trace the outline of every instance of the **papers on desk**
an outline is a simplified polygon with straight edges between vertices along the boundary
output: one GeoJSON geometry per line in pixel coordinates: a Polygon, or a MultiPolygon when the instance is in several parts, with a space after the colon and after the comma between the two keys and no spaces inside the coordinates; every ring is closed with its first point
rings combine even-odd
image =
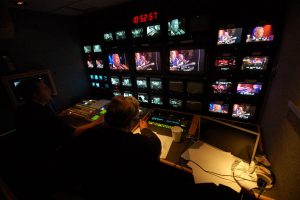
{"type": "MultiPolygon", "coordinates": [[[[162,149],[160,157],[162,159],[166,159],[168,153],[173,140],[173,138],[171,137],[166,136],[162,135],[161,135],[153,131],[158,137],[160,139],[162,147],[162,149]]],[[[139,133],[140,133],[140,129],[139,128],[137,129],[133,132],[134,134],[139,133]]]]}

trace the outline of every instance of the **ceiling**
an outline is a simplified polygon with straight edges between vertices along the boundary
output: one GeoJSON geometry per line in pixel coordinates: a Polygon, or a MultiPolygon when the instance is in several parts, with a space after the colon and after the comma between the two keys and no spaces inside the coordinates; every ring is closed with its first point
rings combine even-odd
{"type": "MultiPolygon", "coordinates": [[[[57,14],[69,16],[76,16],[88,13],[105,8],[121,4],[128,2],[133,0],[23,0],[28,4],[18,9],[25,9],[35,11],[52,13],[53,14],[57,14]]],[[[10,7],[17,7],[14,3],[13,4],[14,0],[8,0],[10,5],[10,7]]]]}

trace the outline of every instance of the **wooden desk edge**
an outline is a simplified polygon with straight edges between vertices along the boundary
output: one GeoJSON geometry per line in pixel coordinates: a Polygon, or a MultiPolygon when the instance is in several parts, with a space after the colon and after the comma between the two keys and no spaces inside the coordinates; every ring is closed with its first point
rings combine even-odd
{"type": "Polygon", "coordinates": [[[182,166],[166,160],[164,159],[160,159],[160,162],[167,165],[171,166],[184,171],[188,173],[193,174],[193,173],[192,169],[182,166]]]}

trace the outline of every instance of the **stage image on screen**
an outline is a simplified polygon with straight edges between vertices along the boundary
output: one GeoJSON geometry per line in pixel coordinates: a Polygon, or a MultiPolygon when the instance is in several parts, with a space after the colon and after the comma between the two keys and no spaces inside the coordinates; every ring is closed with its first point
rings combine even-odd
{"type": "Polygon", "coordinates": [[[131,34],[132,32],[132,38],[142,38],[143,36],[143,28],[135,28],[137,29],[132,29],[131,34]]]}
{"type": "Polygon", "coordinates": [[[228,109],[229,105],[228,104],[218,103],[211,102],[210,104],[209,102],[209,111],[211,112],[223,114],[228,114],[228,109]]]}
{"type": "Polygon", "coordinates": [[[158,96],[151,96],[151,104],[159,105],[163,105],[163,101],[162,97],[158,96]]]}
{"type": "Polygon", "coordinates": [[[170,71],[185,72],[201,72],[204,70],[205,50],[203,49],[196,49],[184,50],[174,49],[176,50],[171,50],[169,55],[170,71]]]}
{"type": "Polygon", "coordinates": [[[162,83],[161,79],[154,78],[150,78],[150,89],[153,90],[162,90],[162,83]]]}
{"type": "Polygon", "coordinates": [[[186,33],[185,24],[185,20],[183,19],[174,19],[168,22],[168,35],[171,36],[175,36],[184,35],[186,33]]]}
{"type": "Polygon", "coordinates": [[[237,94],[249,96],[252,96],[260,94],[260,93],[262,89],[262,84],[260,83],[238,83],[237,88],[237,94]]]}
{"type": "Polygon", "coordinates": [[[249,104],[234,104],[233,106],[232,117],[242,119],[253,119],[254,117],[255,112],[256,108],[256,106],[253,106],[249,104]]]}
{"type": "Polygon", "coordinates": [[[228,81],[216,81],[210,86],[212,86],[212,90],[214,94],[231,94],[232,86],[232,82],[228,81]]]}
{"type": "Polygon", "coordinates": [[[177,93],[183,93],[184,89],[184,85],[182,81],[170,81],[169,84],[169,91],[177,93]]]}
{"type": "Polygon", "coordinates": [[[126,58],[125,53],[120,54],[116,53],[112,54],[109,54],[108,58],[109,60],[109,66],[111,70],[115,70],[124,71],[130,70],[129,69],[126,58]]]}
{"type": "Polygon", "coordinates": [[[160,32],[160,25],[154,25],[150,26],[147,26],[147,36],[150,37],[154,37],[159,36],[160,32]]]}
{"type": "Polygon", "coordinates": [[[147,89],[148,88],[147,83],[147,79],[142,77],[137,77],[136,80],[136,84],[138,89],[147,89]]]}
{"type": "Polygon", "coordinates": [[[120,79],[117,77],[111,77],[111,84],[115,86],[119,86],[120,84],[120,79]]]}
{"type": "Polygon", "coordinates": [[[92,51],[92,47],[88,45],[89,46],[84,46],[84,52],[87,53],[91,53],[92,51]]]}
{"type": "Polygon", "coordinates": [[[103,60],[100,58],[96,58],[95,62],[97,70],[98,69],[103,69],[104,67],[103,60]]]}
{"type": "Polygon", "coordinates": [[[102,52],[101,46],[99,45],[93,45],[93,51],[94,53],[98,53],[102,52]]]}
{"type": "Polygon", "coordinates": [[[264,56],[259,56],[255,57],[244,57],[242,61],[241,71],[242,70],[260,70],[266,70],[268,62],[268,57],[264,56]]]}
{"type": "Polygon", "coordinates": [[[117,31],[119,32],[115,32],[116,40],[122,40],[126,39],[126,35],[125,31],[117,31]]]}
{"type": "Polygon", "coordinates": [[[214,64],[217,69],[224,71],[236,68],[236,57],[217,57],[215,60],[215,64],[214,64]]]}
{"type": "Polygon", "coordinates": [[[122,86],[127,87],[131,87],[132,85],[132,83],[130,77],[122,77],[122,86]]]}
{"type": "Polygon", "coordinates": [[[104,33],[104,41],[113,41],[113,34],[111,33],[104,33]]]}
{"type": "Polygon", "coordinates": [[[183,101],[178,99],[172,98],[170,98],[169,101],[169,105],[174,108],[182,108],[183,102],[183,101]]]}
{"type": "Polygon", "coordinates": [[[113,95],[115,96],[119,96],[122,95],[120,91],[113,91],[113,95]]]}
{"type": "Polygon", "coordinates": [[[149,103],[149,99],[148,94],[144,93],[138,93],[138,101],[142,103],[149,103]]]}
{"type": "Polygon", "coordinates": [[[242,32],[242,28],[234,28],[230,29],[220,29],[218,32],[218,38],[217,45],[232,44],[240,43],[241,39],[242,32]]]}
{"type": "Polygon", "coordinates": [[[135,52],[135,60],[136,70],[139,71],[159,71],[160,69],[160,53],[158,52],[135,52]]]}
{"type": "Polygon", "coordinates": [[[94,63],[90,58],[88,59],[87,59],[86,63],[87,61],[87,67],[90,68],[94,68],[94,63]]]}
{"type": "Polygon", "coordinates": [[[126,97],[133,96],[132,92],[126,91],[124,91],[123,96],[126,97]]]}
{"type": "Polygon", "coordinates": [[[273,41],[274,38],[272,25],[265,25],[261,26],[257,26],[250,30],[250,31],[247,35],[246,42],[264,42],[273,41]]]}

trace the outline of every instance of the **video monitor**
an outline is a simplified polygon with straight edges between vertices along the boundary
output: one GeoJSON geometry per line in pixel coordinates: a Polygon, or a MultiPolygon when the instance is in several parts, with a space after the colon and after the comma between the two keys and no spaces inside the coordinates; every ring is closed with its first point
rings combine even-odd
{"type": "Polygon", "coordinates": [[[114,90],[113,93],[114,96],[121,96],[122,95],[120,91],[114,90]]]}
{"type": "Polygon", "coordinates": [[[147,26],[147,37],[156,37],[160,35],[160,25],[154,25],[150,26],[147,26]]]}
{"type": "Polygon", "coordinates": [[[250,30],[250,31],[247,35],[246,41],[247,43],[252,42],[268,42],[273,41],[274,37],[272,25],[271,25],[267,24],[269,25],[257,26],[250,30]]]}
{"type": "Polygon", "coordinates": [[[108,58],[109,62],[109,66],[111,70],[122,71],[128,71],[129,69],[128,64],[127,62],[125,53],[111,53],[113,54],[109,54],[108,58]]]}
{"type": "Polygon", "coordinates": [[[220,29],[218,32],[218,38],[217,45],[235,44],[236,44],[241,42],[242,28],[233,28],[231,29],[220,29]]]}
{"type": "Polygon", "coordinates": [[[95,64],[97,69],[103,69],[104,67],[103,59],[99,58],[96,58],[95,60],[95,64]]]}
{"type": "Polygon", "coordinates": [[[232,90],[232,83],[231,81],[227,81],[220,80],[216,81],[211,85],[213,93],[216,94],[231,94],[232,90]]]}
{"type": "Polygon", "coordinates": [[[183,93],[184,89],[184,83],[181,81],[170,81],[169,84],[169,91],[177,93],[183,93]]]}
{"type": "Polygon", "coordinates": [[[94,82],[92,82],[92,86],[95,87],[96,85],[96,83],[94,82]]]}
{"type": "Polygon", "coordinates": [[[150,78],[150,89],[153,90],[162,90],[162,80],[158,78],[150,78]]]}
{"type": "Polygon", "coordinates": [[[113,41],[113,35],[110,31],[110,33],[104,33],[103,38],[104,36],[104,41],[113,41]]]}
{"type": "Polygon", "coordinates": [[[254,118],[255,110],[256,110],[256,106],[253,106],[249,104],[234,104],[233,107],[232,116],[233,118],[246,119],[244,120],[252,119],[254,118]]]}
{"type": "Polygon", "coordinates": [[[133,96],[132,92],[128,91],[124,91],[123,96],[126,97],[133,96]]]}
{"type": "Polygon", "coordinates": [[[87,53],[91,53],[92,51],[92,47],[89,45],[85,46],[84,47],[84,52],[87,53]]]}
{"type": "Polygon", "coordinates": [[[220,103],[211,102],[210,104],[209,102],[209,111],[215,113],[224,114],[228,114],[228,109],[229,105],[228,104],[220,103]]]}
{"type": "Polygon", "coordinates": [[[94,63],[92,59],[88,58],[86,62],[87,63],[87,67],[90,68],[94,68],[94,63]]]}
{"type": "Polygon", "coordinates": [[[160,96],[151,95],[151,104],[158,105],[163,105],[163,98],[160,96]]]}
{"type": "Polygon", "coordinates": [[[225,71],[236,68],[236,57],[217,57],[215,60],[214,67],[215,65],[216,69],[223,71],[225,71]]]}
{"type": "Polygon", "coordinates": [[[170,98],[169,101],[169,103],[170,107],[175,108],[177,108],[178,109],[183,107],[183,101],[179,99],[174,98],[170,98]]]}
{"type": "Polygon", "coordinates": [[[241,95],[250,96],[255,96],[261,93],[262,88],[262,84],[260,83],[238,83],[237,88],[237,94],[241,95]]]}
{"type": "Polygon", "coordinates": [[[91,74],[90,77],[91,80],[94,80],[94,75],[91,74]]]}
{"type": "Polygon", "coordinates": [[[131,78],[129,77],[122,77],[122,86],[125,87],[131,87],[132,85],[131,78]]]}
{"type": "Polygon", "coordinates": [[[132,38],[136,39],[137,38],[142,38],[143,36],[143,28],[134,28],[136,29],[132,29],[131,34],[132,34],[132,38]]]}
{"type": "Polygon", "coordinates": [[[190,49],[186,50],[180,49],[174,49],[170,51],[169,58],[169,68],[171,72],[180,72],[187,73],[185,72],[199,73],[203,72],[204,68],[205,58],[205,50],[203,49],[190,49]]]}
{"type": "Polygon", "coordinates": [[[242,61],[241,71],[242,70],[253,71],[257,71],[266,70],[268,62],[268,57],[266,56],[254,56],[252,57],[244,57],[242,61]]]}
{"type": "Polygon", "coordinates": [[[101,53],[102,52],[101,45],[93,45],[93,52],[96,53],[101,53]]]}
{"type": "Polygon", "coordinates": [[[135,62],[136,70],[139,71],[159,71],[160,69],[160,52],[135,52],[135,62]]]}
{"type": "Polygon", "coordinates": [[[116,40],[122,40],[126,39],[126,35],[125,31],[117,31],[116,33],[115,31],[116,40]]]}
{"type": "Polygon", "coordinates": [[[94,79],[97,80],[99,79],[98,75],[94,75],[94,79]]]}
{"type": "Polygon", "coordinates": [[[138,101],[142,103],[149,103],[149,99],[148,94],[144,93],[138,93],[138,101]]]}
{"type": "Polygon", "coordinates": [[[138,89],[147,89],[148,88],[147,83],[147,79],[144,77],[137,77],[136,80],[136,84],[138,89]]]}
{"type": "Polygon", "coordinates": [[[190,94],[195,95],[199,95],[203,94],[203,83],[199,82],[187,82],[187,93],[190,94]]]}
{"type": "Polygon", "coordinates": [[[168,22],[168,35],[171,36],[178,36],[186,34],[185,21],[185,19],[174,19],[168,22]]]}
{"type": "Polygon", "coordinates": [[[111,84],[115,86],[119,86],[120,85],[120,81],[119,77],[112,76],[111,79],[111,84]]]}
{"type": "Polygon", "coordinates": [[[191,112],[196,113],[196,112],[198,113],[202,111],[202,102],[194,101],[186,101],[186,110],[191,112]]]}

